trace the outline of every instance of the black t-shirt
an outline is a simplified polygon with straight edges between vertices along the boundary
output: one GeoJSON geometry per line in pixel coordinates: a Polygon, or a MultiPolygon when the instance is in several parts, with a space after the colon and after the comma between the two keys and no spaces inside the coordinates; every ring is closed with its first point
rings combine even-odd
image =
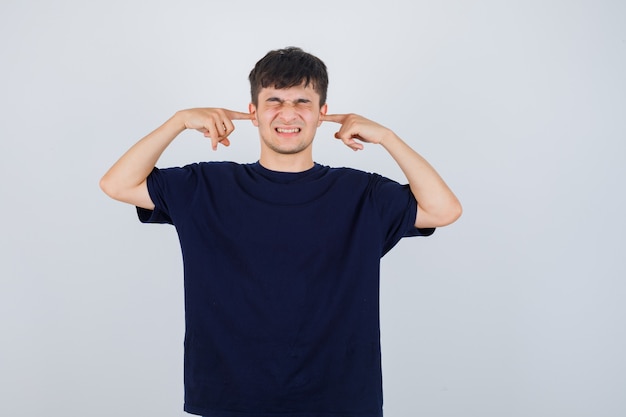
{"type": "Polygon", "coordinates": [[[148,178],[148,189],[155,206],[154,211],[138,209],[141,222],[173,223],[179,236],[184,261],[186,329],[185,342],[185,410],[191,413],[217,417],[247,416],[334,417],[379,417],[382,412],[382,395],[379,318],[379,259],[404,236],[430,235],[435,230],[414,228],[417,204],[409,188],[381,176],[347,168],[331,168],[317,164],[309,170],[297,173],[273,172],[256,163],[206,162],[179,168],[155,169],[148,178]]]}

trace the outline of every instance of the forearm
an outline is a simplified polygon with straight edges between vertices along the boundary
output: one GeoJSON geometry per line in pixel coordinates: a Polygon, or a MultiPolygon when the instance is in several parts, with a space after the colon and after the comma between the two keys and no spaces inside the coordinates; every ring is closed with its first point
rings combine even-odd
{"type": "Polygon", "coordinates": [[[441,177],[429,163],[393,132],[389,132],[380,143],[389,153],[399,166],[408,180],[410,188],[418,203],[418,215],[416,221],[416,227],[438,227],[447,225],[455,221],[461,215],[462,209],[459,201],[441,177]]]}
{"type": "Polygon", "coordinates": [[[171,143],[185,128],[184,123],[179,120],[179,113],[177,113],[162,125],[158,128],[143,138],[129,149],[108,171],[100,181],[100,185],[104,192],[113,198],[120,200],[125,200],[124,195],[143,184],[164,151],[171,143]]]}

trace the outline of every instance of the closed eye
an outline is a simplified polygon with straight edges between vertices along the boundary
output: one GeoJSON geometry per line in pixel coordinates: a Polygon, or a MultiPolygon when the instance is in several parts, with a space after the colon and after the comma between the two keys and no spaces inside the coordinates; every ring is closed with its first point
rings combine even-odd
{"type": "MultiPolygon", "coordinates": [[[[271,97],[266,100],[267,103],[278,104],[283,104],[287,101],[277,97],[271,97]]],[[[307,105],[311,104],[311,100],[305,98],[301,98],[294,101],[294,105],[307,105]]]]}

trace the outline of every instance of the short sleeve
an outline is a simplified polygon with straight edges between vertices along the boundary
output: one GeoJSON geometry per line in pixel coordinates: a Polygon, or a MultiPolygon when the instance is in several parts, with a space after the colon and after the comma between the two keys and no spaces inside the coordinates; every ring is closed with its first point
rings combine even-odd
{"type": "Polygon", "coordinates": [[[417,202],[408,185],[402,185],[394,181],[373,173],[373,180],[372,193],[375,204],[378,209],[382,223],[384,240],[383,245],[383,255],[395,246],[401,238],[405,237],[422,236],[431,236],[434,232],[436,228],[425,228],[421,229],[415,227],[415,221],[418,209],[417,202]]]}
{"type": "Polygon", "coordinates": [[[181,209],[189,200],[195,181],[192,181],[195,175],[192,166],[186,166],[188,167],[160,169],[155,167],[149,175],[147,179],[147,186],[150,197],[155,205],[153,210],[137,207],[137,212],[139,220],[144,223],[159,223],[174,224],[177,216],[181,209]]]}

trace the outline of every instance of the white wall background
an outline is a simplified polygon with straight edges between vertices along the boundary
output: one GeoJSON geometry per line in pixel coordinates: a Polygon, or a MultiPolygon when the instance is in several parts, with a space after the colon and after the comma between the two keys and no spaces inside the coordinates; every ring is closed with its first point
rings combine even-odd
{"type": "MultiPolygon", "coordinates": [[[[139,225],[132,208],[108,199],[98,188],[98,179],[125,149],[182,107],[219,106],[246,111],[248,100],[247,73],[268,50],[295,44],[323,58],[330,70],[329,111],[360,113],[394,129],[434,164],[462,200],[465,211],[461,221],[430,238],[405,240],[383,260],[382,311],[386,416],[570,416],[626,416],[626,234],[624,180],[626,176],[626,4],[622,1],[518,1],[388,0],[381,3],[329,1],[71,1],[1,0],[0,9],[0,189],[2,225],[0,236],[0,416],[182,416],[182,263],[173,227],[139,225]]],[[[160,166],[210,159],[254,161],[259,151],[254,127],[240,122],[231,147],[214,153],[200,135],[185,134],[165,153],[160,166]]],[[[349,165],[403,180],[401,174],[383,150],[372,146],[356,154],[330,138],[336,127],[323,125],[317,137],[316,160],[329,165],[349,165]]]]}

